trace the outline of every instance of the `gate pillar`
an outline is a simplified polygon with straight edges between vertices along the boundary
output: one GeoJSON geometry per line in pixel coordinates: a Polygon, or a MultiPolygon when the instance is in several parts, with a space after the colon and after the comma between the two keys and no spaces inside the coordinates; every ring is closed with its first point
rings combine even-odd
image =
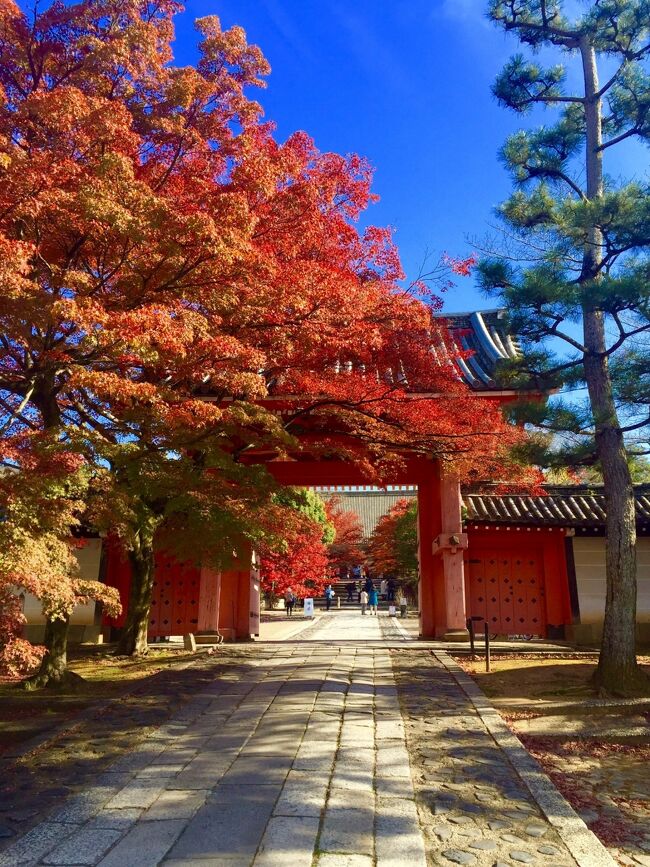
{"type": "Polygon", "coordinates": [[[440,530],[440,501],[439,484],[435,464],[427,465],[427,471],[418,478],[418,554],[420,579],[419,584],[420,634],[422,638],[432,638],[436,636],[438,619],[444,603],[440,578],[440,565],[433,552],[434,542],[440,530]]]}
{"type": "Polygon", "coordinates": [[[467,638],[463,553],[467,545],[467,536],[462,531],[461,497],[459,479],[443,473],[438,464],[430,463],[428,471],[418,478],[418,551],[420,574],[419,592],[420,620],[420,635],[424,638],[441,638],[447,640],[462,640],[467,638]]]}
{"type": "Polygon", "coordinates": [[[199,601],[198,611],[197,634],[207,640],[212,637],[216,640],[220,638],[219,629],[220,599],[221,593],[221,572],[206,566],[202,566],[200,572],[199,601]]]}
{"type": "Polygon", "coordinates": [[[256,556],[249,547],[234,557],[231,567],[221,571],[219,615],[219,630],[225,639],[250,640],[251,636],[259,635],[260,605],[260,587],[256,556]]]}
{"type": "Polygon", "coordinates": [[[467,535],[463,533],[462,522],[462,504],[459,478],[453,475],[442,473],[440,487],[442,532],[434,543],[434,556],[441,558],[445,603],[445,618],[444,627],[437,636],[447,640],[463,640],[468,637],[465,592],[464,569],[464,551],[468,544],[467,535]]]}

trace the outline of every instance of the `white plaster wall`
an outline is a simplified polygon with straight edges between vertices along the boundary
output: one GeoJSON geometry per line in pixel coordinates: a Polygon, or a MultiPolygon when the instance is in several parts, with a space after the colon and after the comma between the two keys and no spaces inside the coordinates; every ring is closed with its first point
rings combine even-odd
{"type": "MultiPolygon", "coordinates": [[[[573,538],[573,545],[580,610],[580,620],[582,624],[602,622],[604,615],[606,592],[605,563],[605,539],[598,537],[577,537],[573,538]]],[[[637,544],[637,578],[638,584],[637,619],[641,622],[650,622],[650,538],[639,538],[637,544]]]]}
{"type": "MultiPolygon", "coordinates": [[[[101,554],[101,539],[87,539],[83,548],[76,549],[75,554],[78,560],[82,577],[88,580],[98,580],[101,554]]],[[[28,625],[40,625],[45,623],[45,619],[42,613],[40,602],[32,594],[25,594],[24,611],[28,625]]],[[[95,601],[91,599],[88,603],[76,606],[71,617],[71,625],[90,625],[94,624],[95,601]]]]}

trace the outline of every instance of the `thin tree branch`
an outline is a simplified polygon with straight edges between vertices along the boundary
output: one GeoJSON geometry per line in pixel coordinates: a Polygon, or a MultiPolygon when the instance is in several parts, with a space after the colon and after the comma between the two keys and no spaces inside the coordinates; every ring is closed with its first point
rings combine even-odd
{"type": "MultiPolygon", "coordinates": [[[[32,430],[39,430],[39,426],[31,421],[21,414],[17,418],[24,424],[32,430]]],[[[14,412],[14,408],[9,404],[2,398],[0,398],[0,405],[4,408],[10,413],[14,412]]]]}
{"type": "Polygon", "coordinates": [[[614,138],[602,143],[596,150],[601,152],[612,146],[613,146],[621,142],[634,135],[638,135],[639,131],[637,127],[635,127],[622,133],[614,138]]]}
{"type": "Polygon", "coordinates": [[[14,421],[20,416],[22,421],[22,412],[30,400],[34,390],[34,384],[29,389],[20,403],[0,429],[0,434],[4,433],[14,421]]]}
{"type": "Polygon", "coordinates": [[[650,413],[648,417],[635,424],[620,427],[619,430],[624,433],[628,433],[635,430],[638,430],[646,426],[650,425],[650,413]]]}

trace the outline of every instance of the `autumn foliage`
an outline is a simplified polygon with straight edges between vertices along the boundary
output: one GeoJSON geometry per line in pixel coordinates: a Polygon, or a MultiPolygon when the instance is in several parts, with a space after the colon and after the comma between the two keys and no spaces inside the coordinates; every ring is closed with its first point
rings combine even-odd
{"type": "Polygon", "coordinates": [[[44,647],[32,644],[21,637],[22,627],[26,621],[22,610],[21,599],[13,590],[6,586],[0,586],[0,676],[18,677],[31,672],[40,664],[45,650],[44,647]]]}
{"type": "Polygon", "coordinates": [[[327,516],[335,531],[335,537],[328,547],[328,559],[332,575],[338,574],[341,569],[349,569],[364,562],[365,558],[365,553],[362,546],[363,540],[363,529],[359,517],[353,512],[344,508],[339,497],[332,497],[327,500],[326,505],[327,516]]]}
{"type": "Polygon", "coordinates": [[[261,560],[261,575],[262,587],[268,598],[283,597],[287,589],[291,588],[298,598],[321,596],[328,582],[328,564],[327,550],[322,540],[322,527],[312,522],[305,522],[302,528],[286,533],[283,549],[265,553],[261,560]]]}
{"type": "Polygon", "coordinates": [[[71,535],[72,530],[80,528],[90,476],[80,456],[71,452],[62,444],[42,434],[26,434],[8,439],[0,446],[0,452],[5,462],[11,464],[12,471],[0,474],[0,509],[3,517],[0,526],[0,671],[13,675],[29,672],[43,657],[45,648],[35,648],[20,637],[24,616],[14,587],[30,592],[40,600],[45,616],[52,622],[66,622],[76,605],[91,598],[101,600],[110,614],[119,612],[119,598],[116,590],[99,582],[84,579],[80,574],[75,549],[84,543],[71,535]]]}
{"type": "Polygon", "coordinates": [[[268,601],[271,605],[290,588],[298,598],[321,596],[328,580],[328,547],[335,538],[335,528],[330,520],[325,504],[317,494],[308,489],[288,488],[277,494],[274,500],[274,506],[285,509],[281,516],[282,542],[257,546],[260,553],[260,575],[262,587],[268,601]]]}
{"type": "Polygon", "coordinates": [[[414,499],[400,498],[388,512],[380,518],[369,542],[368,549],[369,560],[377,571],[403,578],[415,579],[417,575],[417,504],[414,499]]]}
{"type": "MultiPolygon", "coordinates": [[[[270,68],[239,27],[224,31],[214,15],[198,21],[199,61],[183,68],[172,63],[173,16],[182,8],[173,0],[92,0],[23,12],[10,0],[0,0],[0,407],[0,426],[7,443],[42,434],[62,443],[80,462],[70,475],[96,474],[104,507],[95,510],[104,529],[117,531],[132,557],[137,598],[130,603],[128,652],[145,651],[155,538],[182,527],[185,547],[217,561],[225,533],[282,552],[291,541],[264,529],[262,516],[272,494],[255,463],[300,452],[355,461],[371,477],[380,478],[409,454],[445,459],[461,476],[498,477],[517,471],[508,453],[521,431],[504,423],[498,407],[469,394],[452,361],[456,348],[432,309],[403,287],[401,265],[388,230],[372,227],[359,231],[355,223],[372,200],[370,167],[362,157],[321,153],[302,131],[279,143],[247,89],[261,85],[270,68]]],[[[46,541],[61,551],[57,599],[52,598],[52,617],[78,597],[72,560],[63,556],[75,519],[66,505],[46,541]]],[[[311,581],[320,570],[315,552],[308,562],[297,560],[291,572],[311,581]]],[[[16,532],[34,533],[36,513],[13,525],[16,532]]],[[[29,548],[23,545],[21,575],[34,575],[29,548]]],[[[49,605],[51,582],[45,587],[28,584],[49,605]]],[[[0,580],[6,585],[14,572],[2,568],[0,580]]]]}

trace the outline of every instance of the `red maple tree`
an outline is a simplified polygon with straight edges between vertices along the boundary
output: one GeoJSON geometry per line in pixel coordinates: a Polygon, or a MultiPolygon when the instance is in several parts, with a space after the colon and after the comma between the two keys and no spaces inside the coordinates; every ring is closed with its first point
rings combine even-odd
{"type": "Polygon", "coordinates": [[[304,522],[303,526],[293,532],[285,532],[285,544],[282,550],[264,552],[261,558],[260,571],[262,588],[269,599],[282,598],[288,589],[292,589],[298,599],[321,596],[328,582],[328,562],[327,550],[322,538],[322,526],[311,522],[304,522]]]}
{"type": "Polygon", "coordinates": [[[395,575],[401,578],[415,578],[417,571],[417,503],[412,499],[400,498],[386,514],[381,516],[374,530],[368,545],[368,556],[374,567],[379,572],[395,575]]]}
{"type": "Polygon", "coordinates": [[[340,574],[341,570],[347,570],[364,562],[365,554],[362,546],[363,540],[363,528],[360,519],[357,514],[344,508],[339,497],[331,497],[326,502],[326,510],[328,518],[335,530],[335,539],[328,547],[327,552],[332,575],[340,574]]]}
{"type": "Polygon", "coordinates": [[[0,2],[0,253],[0,321],[4,337],[0,362],[0,423],[9,436],[40,430],[69,443],[99,475],[103,499],[133,563],[132,595],[121,650],[144,653],[156,539],[175,545],[174,527],[186,527],[185,549],[219,552],[191,516],[182,519],[181,504],[197,516],[221,514],[213,526],[251,540],[264,536],[259,526],[270,494],[246,462],[294,451],[352,459],[377,478],[409,452],[444,460],[460,474],[499,479],[517,470],[508,450],[523,434],[503,421],[498,406],[470,395],[453,365],[454,348],[444,326],[414,294],[403,288],[399,258],[388,231],[372,227],[360,232],[354,223],[372,200],[370,165],[360,157],[320,153],[306,134],[297,133],[281,144],[244,90],[261,84],[269,68],[259,49],[248,44],[240,27],[224,31],[214,16],[198,21],[200,59],[194,68],[172,64],[173,15],[181,8],[174,0],[92,0],[24,12],[10,0],[0,2]],[[215,473],[223,482],[220,488],[205,477],[215,473]]]}
{"type": "Polygon", "coordinates": [[[281,546],[262,543],[258,548],[260,555],[260,572],[262,588],[271,606],[290,588],[298,598],[320,596],[326,585],[328,574],[327,547],[334,537],[334,528],[329,520],[325,503],[313,490],[302,488],[286,488],[274,497],[274,505],[285,508],[281,528],[283,538],[281,546]]]}

